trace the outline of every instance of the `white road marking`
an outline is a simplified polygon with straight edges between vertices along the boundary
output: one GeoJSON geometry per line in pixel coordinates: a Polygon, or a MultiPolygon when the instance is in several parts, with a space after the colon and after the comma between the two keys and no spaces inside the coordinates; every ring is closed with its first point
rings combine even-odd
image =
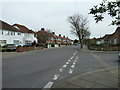
{"type": "Polygon", "coordinates": [[[75,63],[74,65],[71,65],[71,68],[74,68],[75,67],[75,63]]]}
{"type": "Polygon", "coordinates": [[[73,73],[73,69],[70,69],[69,72],[71,75],[73,73]]]}
{"type": "Polygon", "coordinates": [[[66,64],[69,64],[69,62],[66,62],[66,64]]]}
{"type": "Polygon", "coordinates": [[[66,64],[62,66],[65,68],[68,66],[66,64]]]}
{"type": "Polygon", "coordinates": [[[53,80],[57,80],[59,76],[59,74],[55,74],[54,78],[53,79],[53,80]]]}
{"type": "Polygon", "coordinates": [[[77,63],[73,62],[73,66],[74,65],[77,63]]]}
{"type": "Polygon", "coordinates": [[[63,72],[63,69],[60,69],[60,72],[63,72]]]}
{"type": "Polygon", "coordinates": [[[68,60],[69,63],[71,60],[68,60]]]}
{"type": "Polygon", "coordinates": [[[74,57],[75,55],[77,53],[74,53],[74,57]]]}
{"type": "Polygon", "coordinates": [[[73,59],[73,55],[72,57],[69,59],[73,59]]]}
{"type": "Polygon", "coordinates": [[[74,60],[75,63],[77,60],[74,60]]]}
{"type": "Polygon", "coordinates": [[[54,83],[52,82],[48,82],[45,86],[44,88],[51,88],[54,83]]]}

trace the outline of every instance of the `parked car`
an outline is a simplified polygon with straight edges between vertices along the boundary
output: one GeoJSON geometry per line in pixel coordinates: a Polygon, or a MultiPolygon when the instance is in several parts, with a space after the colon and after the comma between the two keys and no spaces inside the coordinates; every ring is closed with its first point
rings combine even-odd
{"type": "Polygon", "coordinates": [[[13,51],[14,50],[15,51],[17,47],[16,46],[15,44],[8,44],[4,46],[6,49],[6,51],[13,51]]]}
{"type": "Polygon", "coordinates": [[[120,51],[118,51],[118,58],[120,61],[120,51]]]}

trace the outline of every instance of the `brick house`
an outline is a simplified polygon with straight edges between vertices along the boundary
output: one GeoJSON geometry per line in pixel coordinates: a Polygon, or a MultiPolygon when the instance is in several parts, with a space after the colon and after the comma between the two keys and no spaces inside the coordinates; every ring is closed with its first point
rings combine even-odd
{"type": "Polygon", "coordinates": [[[95,38],[91,39],[91,41],[97,44],[104,44],[109,45],[120,44],[120,27],[118,26],[113,34],[107,34],[104,36],[100,38],[95,38]]]}
{"type": "Polygon", "coordinates": [[[44,42],[42,44],[46,44],[47,48],[51,48],[51,47],[60,47],[61,45],[68,45],[68,44],[71,44],[71,40],[68,37],[67,38],[64,36],[62,37],[61,34],[57,35],[55,34],[55,32],[52,32],[52,33],[51,32],[48,32],[43,28],[37,32],[36,33],[38,38],[39,37],[38,39],[40,38],[40,42],[39,42],[39,40],[38,41],[39,44],[41,42],[41,38],[44,38],[44,42]],[[40,38],[40,37],[42,37],[40,38]]]}
{"type": "Polygon", "coordinates": [[[120,44],[120,27],[117,27],[117,28],[113,34],[107,34],[102,38],[103,42],[104,43],[109,45],[110,44],[120,44]]]}

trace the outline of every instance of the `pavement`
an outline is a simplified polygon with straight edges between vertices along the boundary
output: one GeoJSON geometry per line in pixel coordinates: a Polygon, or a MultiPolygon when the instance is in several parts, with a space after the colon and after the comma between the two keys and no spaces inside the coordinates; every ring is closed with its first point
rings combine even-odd
{"type": "Polygon", "coordinates": [[[69,79],[63,81],[59,83],[58,83],[51,88],[118,88],[118,67],[113,67],[111,68],[101,69],[88,72],[75,76],[69,79]]]}

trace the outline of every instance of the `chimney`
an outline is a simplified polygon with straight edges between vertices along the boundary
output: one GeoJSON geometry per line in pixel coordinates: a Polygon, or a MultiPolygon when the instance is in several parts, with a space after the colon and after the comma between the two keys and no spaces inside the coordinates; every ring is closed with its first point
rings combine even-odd
{"type": "Polygon", "coordinates": [[[58,35],[61,37],[61,34],[58,35]]]}
{"type": "Polygon", "coordinates": [[[120,21],[118,21],[117,24],[118,27],[120,27],[120,21]]]}
{"type": "Polygon", "coordinates": [[[52,32],[52,34],[55,34],[55,32],[52,32]]]}
{"type": "Polygon", "coordinates": [[[40,29],[44,31],[44,28],[42,28],[40,29]]]}

